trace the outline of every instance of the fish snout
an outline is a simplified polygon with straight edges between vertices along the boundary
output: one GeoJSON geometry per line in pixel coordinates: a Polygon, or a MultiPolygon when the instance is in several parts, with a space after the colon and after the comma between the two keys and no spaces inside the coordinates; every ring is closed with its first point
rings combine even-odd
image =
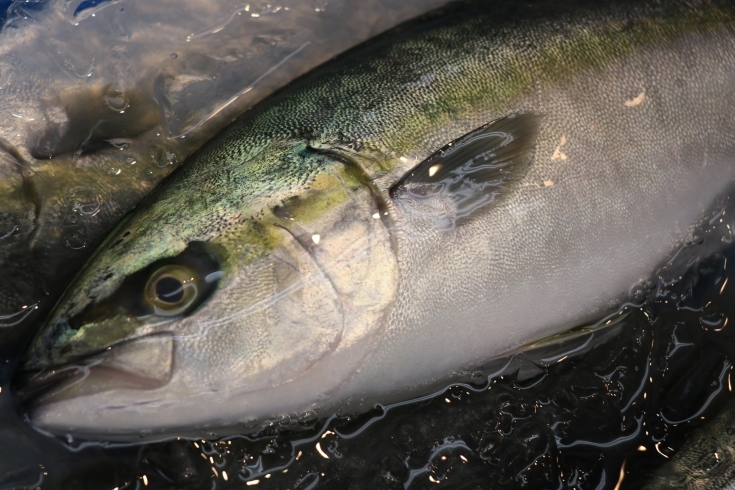
{"type": "Polygon", "coordinates": [[[24,403],[33,406],[40,405],[121,388],[149,390],[165,386],[171,379],[173,372],[174,338],[170,333],[147,335],[121,341],[100,350],[91,351],[85,354],[67,354],[75,349],[68,348],[66,356],[63,348],[56,354],[52,349],[48,349],[45,356],[36,349],[22,364],[15,376],[14,385],[15,391],[24,403]]]}

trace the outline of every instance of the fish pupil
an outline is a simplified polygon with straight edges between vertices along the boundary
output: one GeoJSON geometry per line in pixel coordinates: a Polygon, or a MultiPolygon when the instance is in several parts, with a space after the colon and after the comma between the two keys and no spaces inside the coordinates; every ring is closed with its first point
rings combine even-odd
{"type": "Polygon", "coordinates": [[[182,300],[184,295],[184,290],[182,282],[175,278],[171,277],[163,277],[157,281],[155,288],[156,295],[158,299],[167,303],[175,304],[182,300]]]}

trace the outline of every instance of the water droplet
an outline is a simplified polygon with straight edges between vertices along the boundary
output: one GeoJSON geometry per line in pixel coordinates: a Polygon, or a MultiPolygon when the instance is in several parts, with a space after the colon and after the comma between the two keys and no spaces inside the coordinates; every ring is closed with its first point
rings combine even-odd
{"type": "Polygon", "coordinates": [[[91,217],[96,215],[101,209],[103,202],[102,196],[96,193],[92,189],[86,188],[78,188],[73,191],[70,201],[72,211],[81,215],[91,217]]]}
{"type": "Polygon", "coordinates": [[[178,163],[177,156],[175,154],[157,146],[153,146],[148,149],[145,157],[141,160],[146,166],[146,175],[153,177],[161,175],[161,171],[166,172],[170,171],[169,167],[174,166],[178,163]]]}
{"type": "Polygon", "coordinates": [[[719,330],[724,326],[725,322],[725,317],[722,313],[718,312],[715,312],[704,315],[699,319],[701,326],[707,330],[719,330]]]}
{"type": "Polygon", "coordinates": [[[642,281],[632,286],[629,291],[628,295],[630,300],[636,303],[640,303],[645,301],[651,293],[653,288],[653,284],[649,281],[642,281]]]}
{"type": "Polygon", "coordinates": [[[124,150],[130,146],[130,140],[119,138],[114,138],[106,141],[111,144],[114,147],[120,150],[124,150]]]}
{"type": "Polygon", "coordinates": [[[86,225],[72,225],[68,226],[65,226],[62,231],[62,235],[65,242],[65,246],[73,250],[77,250],[85,248],[88,236],[88,231],[86,225]]]}
{"type": "Polygon", "coordinates": [[[20,233],[20,223],[18,219],[7,214],[3,214],[0,218],[0,242],[7,241],[14,236],[20,233]]]}
{"type": "Polygon", "coordinates": [[[15,74],[15,70],[12,65],[5,63],[0,63],[0,89],[6,87],[11,81],[15,74]]]}
{"type": "Polygon", "coordinates": [[[125,111],[129,106],[129,102],[127,98],[123,92],[111,90],[104,95],[104,100],[106,105],[112,110],[121,113],[125,111]]]}
{"type": "Polygon", "coordinates": [[[684,243],[688,246],[697,245],[701,245],[704,241],[704,236],[699,234],[694,234],[684,243]]]}
{"type": "Polygon", "coordinates": [[[298,419],[298,423],[304,425],[309,425],[315,423],[317,420],[317,414],[313,411],[309,410],[299,415],[298,419]]]}
{"type": "Polygon", "coordinates": [[[176,59],[178,57],[177,53],[171,53],[170,58],[172,59],[176,59]]]}
{"type": "Polygon", "coordinates": [[[484,373],[480,371],[476,371],[471,374],[471,383],[475,385],[482,386],[483,386],[487,383],[487,379],[484,373]]]}

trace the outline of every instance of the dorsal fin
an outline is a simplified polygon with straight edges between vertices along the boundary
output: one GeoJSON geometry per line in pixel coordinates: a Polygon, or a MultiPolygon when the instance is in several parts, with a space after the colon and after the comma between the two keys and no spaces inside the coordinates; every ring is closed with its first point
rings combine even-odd
{"type": "Polygon", "coordinates": [[[531,158],[539,132],[542,116],[538,114],[525,113],[510,115],[483,126],[450,143],[433,154],[407,174],[390,189],[390,196],[397,200],[426,198],[443,194],[453,198],[455,205],[455,220],[466,217],[479,208],[493,201],[515,181],[524,175],[531,158]]]}

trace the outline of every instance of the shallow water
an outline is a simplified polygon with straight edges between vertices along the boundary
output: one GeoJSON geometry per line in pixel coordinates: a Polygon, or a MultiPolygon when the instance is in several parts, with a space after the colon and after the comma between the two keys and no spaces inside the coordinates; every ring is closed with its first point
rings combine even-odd
{"type": "Polygon", "coordinates": [[[562,347],[546,347],[483,367],[472,385],[456,386],[422,400],[377,409],[358,418],[336,417],[329,420],[286,420],[259,435],[139,444],[111,444],[50,437],[28,427],[8,387],[12,367],[46,307],[110,225],[174,166],[229,119],[286,81],[356,41],[432,2],[415,2],[398,13],[386,11],[389,2],[362,2],[360,9],[373,9],[374,19],[340,4],[291,2],[293,10],[266,5],[219,4],[219,10],[197,2],[176,2],[176,8],[150,10],[143,2],[91,2],[12,4],[0,42],[0,85],[6,80],[4,96],[2,137],[22,158],[3,160],[0,176],[20,183],[31,177],[39,190],[39,216],[21,219],[23,209],[4,222],[19,227],[4,246],[3,277],[15,279],[2,289],[19,309],[6,310],[0,348],[5,365],[0,375],[0,488],[313,488],[638,488],[678,449],[694,428],[706,424],[732,395],[730,378],[735,339],[727,321],[734,311],[728,267],[735,259],[735,248],[727,248],[735,222],[730,205],[712,216],[700,238],[687,246],[659,273],[657,281],[632,289],[629,303],[600,327],[566,340],[562,347]],[[151,127],[146,110],[122,124],[143,132],[119,135],[79,133],[69,137],[55,125],[53,104],[94,93],[112,110],[159,96],[169,101],[151,127]],[[86,143],[111,140],[122,146],[86,147],[86,143]],[[348,32],[335,28],[344,23],[361,27],[348,32]],[[137,20],[128,24],[119,17],[134,12],[137,20]],[[116,51],[120,35],[127,41],[124,51],[116,51]],[[105,89],[109,82],[134,89],[105,89]],[[76,34],[84,22],[96,28],[76,34]],[[15,171],[19,163],[30,166],[26,173],[15,171]],[[34,266],[29,277],[19,269],[34,266]],[[44,61],[31,54],[44,51],[44,61]],[[150,73],[133,67],[152,67],[150,73]]]}

